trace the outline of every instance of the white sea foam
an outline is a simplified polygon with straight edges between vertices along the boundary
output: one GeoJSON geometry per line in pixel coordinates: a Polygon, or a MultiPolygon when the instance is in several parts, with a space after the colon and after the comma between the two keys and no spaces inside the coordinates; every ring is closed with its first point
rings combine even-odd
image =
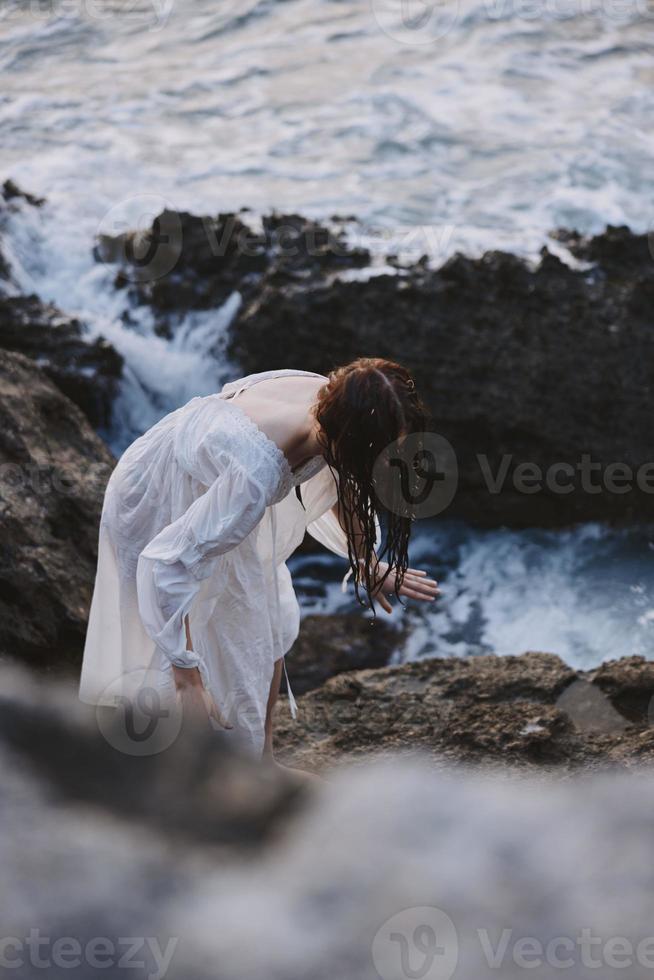
{"type": "Polygon", "coordinates": [[[596,231],[608,220],[646,229],[653,216],[648,178],[654,143],[652,130],[651,21],[643,0],[466,0],[442,6],[455,13],[447,33],[427,44],[418,17],[414,29],[401,30],[401,5],[363,0],[294,0],[290,3],[243,2],[238,9],[210,0],[173,4],[167,17],[154,17],[154,3],[88,5],[52,4],[59,17],[38,12],[51,5],[9,3],[0,22],[0,68],[4,76],[0,115],[3,140],[0,168],[61,206],[62,219],[71,220],[81,235],[89,201],[104,210],[140,192],[155,192],[188,209],[294,209],[321,216],[333,211],[360,216],[374,234],[429,228],[425,252],[503,246],[535,253],[550,228],[566,223],[596,231]],[[103,6],[103,17],[83,12],[103,6]]]}
{"type": "MultiPolygon", "coordinates": [[[[398,649],[396,661],[413,660],[431,656],[466,656],[477,653],[519,654],[530,649],[555,653],[574,666],[587,669],[607,659],[631,655],[654,656],[654,532],[641,529],[618,531],[594,524],[563,532],[497,530],[482,532],[444,521],[419,531],[412,545],[412,565],[425,568],[440,581],[442,596],[433,604],[407,603],[405,610],[397,606],[390,620],[396,626],[408,625],[408,638],[398,649]]],[[[324,572],[308,558],[298,560],[296,580],[306,611],[325,613],[354,610],[351,587],[348,598],[341,595],[336,584],[337,571],[324,572]]]]}

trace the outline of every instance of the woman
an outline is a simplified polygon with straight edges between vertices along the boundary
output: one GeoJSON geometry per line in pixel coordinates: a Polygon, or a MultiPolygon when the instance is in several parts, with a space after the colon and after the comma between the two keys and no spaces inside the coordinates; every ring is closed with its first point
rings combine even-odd
{"type": "Polygon", "coordinates": [[[410,518],[388,513],[385,548],[377,555],[380,540],[372,471],[379,454],[394,439],[424,429],[426,413],[407,371],[391,361],[362,358],[325,376],[300,370],[269,370],[225,385],[220,394],[196,398],[161,420],[127,449],[112,475],[106,491],[100,529],[98,567],[83,663],[79,697],[92,704],[125,704],[146,687],[165,700],[181,696],[183,705],[209,714],[215,724],[247,744],[258,755],[272,755],[272,714],[286,654],[299,632],[299,609],[285,561],[301,542],[306,530],[332,551],[348,559],[358,598],[363,587],[369,600],[390,612],[389,594],[432,601],[438,588],[423,572],[406,568],[410,518]]]}

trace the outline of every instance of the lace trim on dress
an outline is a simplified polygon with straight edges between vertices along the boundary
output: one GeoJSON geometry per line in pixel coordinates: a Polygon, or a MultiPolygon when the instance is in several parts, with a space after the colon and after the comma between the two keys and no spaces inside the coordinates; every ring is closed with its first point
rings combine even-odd
{"type": "Polygon", "coordinates": [[[238,410],[236,415],[242,427],[256,438],[268,456],[277,463],[280,473],[280,498],[286,496],[293,488],[309,479],[326,465],[326,460],[320,456],[313,457],[295,471],[291,467],[285,454],[280,448],[257,424],[248,414],[235,403],[236,396],[259,381],[278,376],[297,375],[323,377],[326,382],[328,377],[311,372],[283,369],[275,371],[263,372],[259,375],[249,376],[252,382],[225,392],[225,388],[215,396],[238,410]]]}
{"type": "Polygon", "coordinates": [[[233,415],[243,429],[251,434],[259,443],[266,454],[277,465],[280,472],[281,483],[284,488],[286,494],[293,488],[294,476],[286,455],[281,449],[254,421],[238,404],[234,403],[233,398],[222,398],[224,403],[234,409],[233,415]]]}

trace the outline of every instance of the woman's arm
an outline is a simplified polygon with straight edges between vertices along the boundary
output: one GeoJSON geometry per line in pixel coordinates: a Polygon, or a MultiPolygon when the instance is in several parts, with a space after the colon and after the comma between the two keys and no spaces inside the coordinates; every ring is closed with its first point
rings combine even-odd
{"type": "MultiPolygon", "coordinates": [[[[185,668],[172,665],[175,686],[181,699],[183,712],[188,712],[194,717],[208,717],[213,719],[224,728],[229,729],[233,727],[221,714],[211,694],[204,688],[200,672],[197,667],[185,668]]],[[[187,649],[193,651],[193,646],[190,631],[189,619],[188,614],[184,620],[187,649]]]]}

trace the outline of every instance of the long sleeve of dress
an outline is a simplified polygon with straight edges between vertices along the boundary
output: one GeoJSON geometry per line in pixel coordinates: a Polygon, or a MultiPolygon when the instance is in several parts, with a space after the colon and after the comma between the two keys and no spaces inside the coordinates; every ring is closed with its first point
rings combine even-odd
{"type": "Polygon", "coordinates": [[[302,497],[307,513],[307,531],[317,541],[337,555],[348,559],[347,539],[345,533],[332,509],[338,500],[338,492],[337,475],[327,465],[302,486],[302,497]]]}
{"type": "Polygon", "coordinates": [[[260,521],[268,504],[264,487],[232,459],[212,485],[175,521],[166,527],[143,549],[138,560],[137,585],[139,612],[146,630],[157,646],[173,665],[184,667],[202,666],[199,653],[187,649],[184,622],[204,580],[213,573],[218,557],[238,546],[260,521]]]}

